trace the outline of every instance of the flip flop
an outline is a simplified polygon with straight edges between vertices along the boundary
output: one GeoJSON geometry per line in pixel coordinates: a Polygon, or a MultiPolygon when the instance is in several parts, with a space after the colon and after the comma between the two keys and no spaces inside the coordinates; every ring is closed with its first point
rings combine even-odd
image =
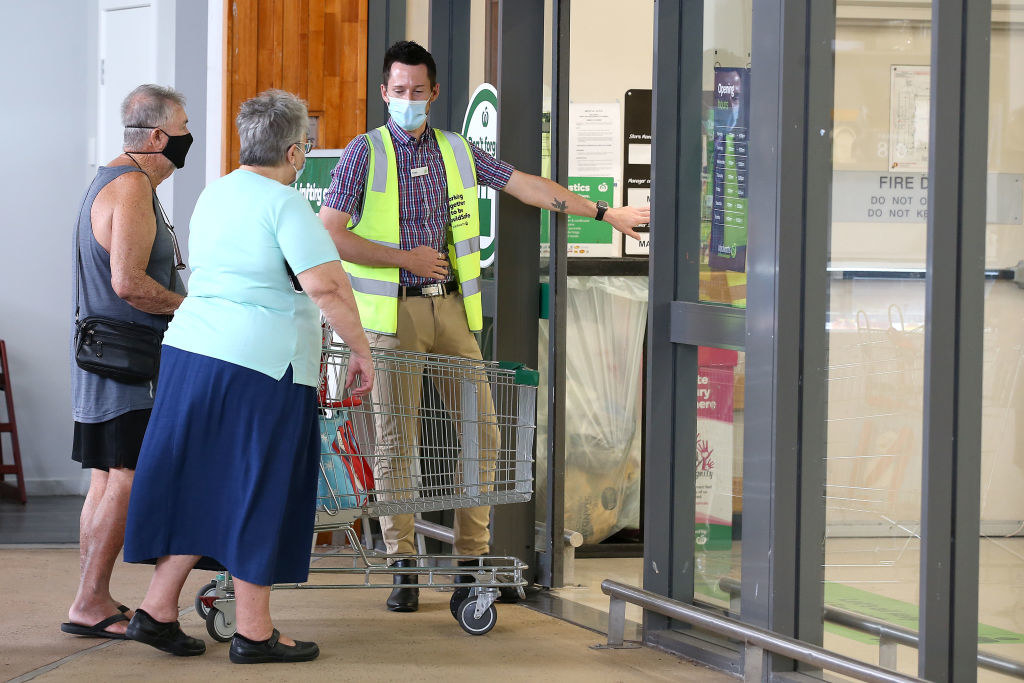
{"type": "Polygon", "coordinates": [[[122,604],[118,605],[117,609],[123,614],[127,614],[132,609],[127,606],[122,604]]]}
{"type": "Polygon", "coordinates": [[[103,620],[91,626],[86,626],[69,622],[62,623],[60,628],[62,632],[74,635],[92,637],[114,639],[126,639],[125,634],[111,632],[106,630],[107,627],[115,623],[122,622],[127,622],[130,620],[121,612],[103,620]]]}

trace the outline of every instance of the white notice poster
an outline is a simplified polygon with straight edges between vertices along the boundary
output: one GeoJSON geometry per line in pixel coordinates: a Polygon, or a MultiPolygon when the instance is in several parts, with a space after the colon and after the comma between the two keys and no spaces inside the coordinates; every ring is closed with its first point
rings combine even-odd
{"type": "MultiPolygon", "coordinates": [[[[568,157],[568,173],[570,177],[613,178],[611,206],[620,206],[621,168],[621,105],[617,102],[604,103],[569,103],[568,157]]],[[[611,240],[569,246],[569,256],[616,257],[621,253],[621,234],[609,227],[611,240]]]]}
{"type": "Polygon", "coordinates": [[[891,94],[890,117],[889,154],[890,169],[899,172],[928,172],[930,96],[930,85],[931,71],[930,66],[895,66],[891,66],[891,94]]]}

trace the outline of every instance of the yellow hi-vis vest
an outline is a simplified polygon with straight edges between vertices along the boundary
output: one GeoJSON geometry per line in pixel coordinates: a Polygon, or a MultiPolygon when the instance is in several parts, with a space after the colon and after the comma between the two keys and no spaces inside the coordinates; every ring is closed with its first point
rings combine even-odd
{"type": "MultiPolygon", "coordinates": [[[[434,129],[445,170],[448,198],[450,227],[448,237],[449,261],[457,278],[464,301],[469,329],[475,332],[482,330],[482,311],[480,283],[480,234],[475,165],[471,149],[466,140],[456,133],[434,129]]],[[[367,179],[359,224],[349,226],[356,235],[373,242],[396,249],[400,248],[399,201],[397,174],[397,160],[391,135],[385,125],[365,134],[369,151],[367,179]]],[[[399,293],[399,268],[371,266],[342,261],[354,293],[364,330],[391,335],[397,332],[397,305],[399,293]]]]}

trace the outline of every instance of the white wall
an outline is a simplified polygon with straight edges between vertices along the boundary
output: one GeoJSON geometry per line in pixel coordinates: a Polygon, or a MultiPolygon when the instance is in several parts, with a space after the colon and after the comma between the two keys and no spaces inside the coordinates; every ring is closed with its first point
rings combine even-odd
{"type": "MultiPolygon", "coordinates": [[[[0,128],[6,132],[9,158],[0,168],[0,336],[7,344],[26,482],[30,495],[79,493],[86,478],[70,457],[73,429],[70,414],[69,346],[72,290],[72,235],[81,198],[94,173],[98,81],[97,66],[98,0],[36,0],[0,5],[0,63],[4,64],[6,99],[0,110],[0,128]]],[[[185,169],[178,174],[173,206],[167,206],[182,236],[187,238],[187,218],[205,181],[206,61],[207,0],[158,0],[162,83],[180,87],[189,99],[189,115],[196,140],[185,169]]],[[[8,442],[3,436],[5,454],[10,457],[8,442]]]]}
{"type": "MultiPolygon", "coordinates": [[[[73,0],[39,0],[29,3],[8,3],[0,13],[0,63],[4,64],[6,98],[0,110],[0,129],[6,132],[9,158],[0,168],[0,337],[7,342],[22,454],[30,493],[77,491],[80,468],[70,460],[71,432],[68,359],[71,295],[71,236],[78,204],[85,188],[90,101],[88,55],[90,3],[73,0]]],[[[6,436],[3,450],[9,458],[6,436]]]]}
{"type": "Polygon", "coordinates": [[[406,19],[406,34],[405,39],[416,42],[428,50],[430,49],[429,44],[429,16],[430,4],[429,0],[407,0],[406,19]]]}

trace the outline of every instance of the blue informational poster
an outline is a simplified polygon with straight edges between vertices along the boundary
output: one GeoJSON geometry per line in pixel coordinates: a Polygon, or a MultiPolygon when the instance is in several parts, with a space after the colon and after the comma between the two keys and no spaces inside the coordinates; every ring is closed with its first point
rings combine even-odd
{"type": "Polygon", "coordinates": [[[748,158],[749,102],[750,68],[716,67],[714,90],[714,143],[711,169],[713,184],[711,227],[708,260],[711,271],[745,272],[747,240],[749,168],[748,158]]]}

